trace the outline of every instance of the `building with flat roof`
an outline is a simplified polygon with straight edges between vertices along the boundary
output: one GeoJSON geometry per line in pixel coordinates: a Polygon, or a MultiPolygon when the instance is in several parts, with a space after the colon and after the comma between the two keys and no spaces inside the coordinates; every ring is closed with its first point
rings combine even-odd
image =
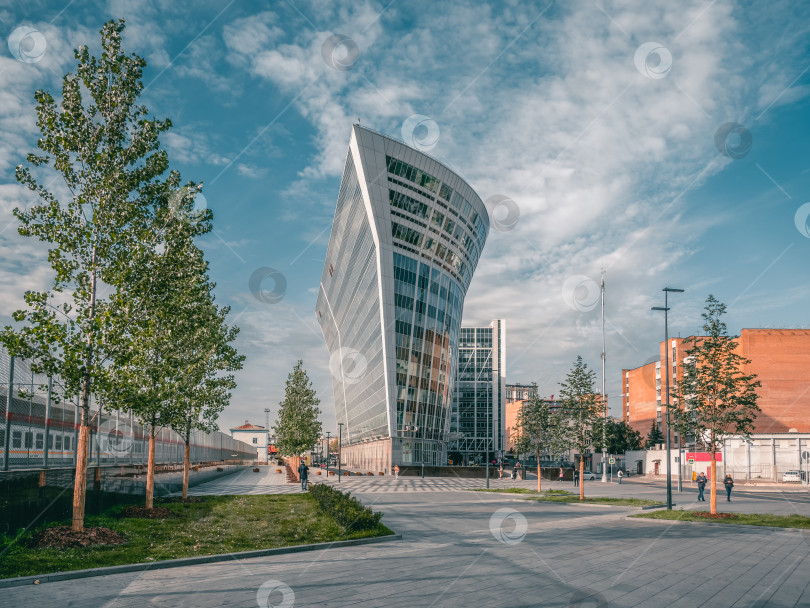
{"type": "MultiPolygon", "coordinates": [[[[810,329],[742,329],[739,337],[735,339],[738,354],[752,362],[744,367],[745,374],[756,374],[762,386],[757,390],[759,397],[758,405],[761,410],[755,421],[755,433],[810,433],[810,329]]],[[[662,363],[665,359],[665,342],[659,344],[659,360],[636,368],[622,370],[622,410],[624,419],[644,437],[648,434],[653,421],[657,421],[659,428],[665,427],[665,414],[662,410],[662,394],[665,399],[666,378],[662,363]]],[[[690,338],[670,338],[670,382],[672,387],[682,378],[683,362],[690,344],[684,342],[690,338]]]]}
{"type": "Polygon", "coordinates": [[[448,450],[461,462],[486,462],[488,453],[490,459],[502,456],[505,449],[506,365],[506,322],[501,319],[495,319],[487,327],[462,327],[458,349],[459,359],[450,426],[451,441],[448,450]]]}
{"type": "Polygon", "coordinates": [[[316,305],[316,315],[329,352],[337,421],[342,427],[343,458],[347,466],[376,471],[390,471],[393,464],[445,464],[458,356],[459,332],[464,299],[489,231],[489,219],[483,201],[461,177],[429,156],[391,138],[357,125],[353,126],[316,305]]]}

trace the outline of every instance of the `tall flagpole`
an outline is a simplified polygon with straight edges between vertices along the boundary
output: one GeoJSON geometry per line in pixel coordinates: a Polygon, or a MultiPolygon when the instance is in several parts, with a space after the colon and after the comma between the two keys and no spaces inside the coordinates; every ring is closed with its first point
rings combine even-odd
{"type": "Polygon", "coordinates": [[[606,364],[605,327],[605,272],[603,268],[601,275],[601,313],[602,335],[602,351],[601,355],[602,361],[602,402],[604,410],[604,414],[602,434],[602,483],[607,483],[607,476],[606,472],[607,464],[606,431],[608,417],[608,413],[606,393],[606,378],[605,374],[606,364]]]}

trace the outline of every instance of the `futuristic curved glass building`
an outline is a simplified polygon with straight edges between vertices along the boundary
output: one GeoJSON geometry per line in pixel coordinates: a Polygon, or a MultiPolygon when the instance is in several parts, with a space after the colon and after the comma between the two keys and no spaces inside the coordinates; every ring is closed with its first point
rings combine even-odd
{"type": "Polygon", "coordinates": [[[464,299],[489,231],[489,220],[483,201],[464,180],[436,160],[400,142],[355,124],[352,131],[315,311],[329,351],[337,420],[342,425],[343,459],[349,466],[389,472],[394,464],[445,464],[458,356],[459,331],[464,299]]]}

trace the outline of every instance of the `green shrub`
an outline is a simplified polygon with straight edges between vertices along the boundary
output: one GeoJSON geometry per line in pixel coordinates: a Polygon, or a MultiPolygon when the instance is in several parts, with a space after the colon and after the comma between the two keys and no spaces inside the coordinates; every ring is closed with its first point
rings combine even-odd
{"type": "Polygon", "coordinates": [[[373,512],[370,508],[366,507],[348,493],[344,493],[326,484],[311,484],[309,488],[309,492],[317,502],[321,510],[332,517],[340,525],[348,531],[356,531],[374,529],[379,523],[383,513],[373,512]]]}

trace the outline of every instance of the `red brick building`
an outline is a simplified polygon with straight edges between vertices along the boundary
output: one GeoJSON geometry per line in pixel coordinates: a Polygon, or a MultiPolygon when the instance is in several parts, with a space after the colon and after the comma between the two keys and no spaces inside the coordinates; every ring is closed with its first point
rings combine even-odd
{"type": "MultiPolygon", "coordinates": [[[[743,329],[737,341],[739,354],[752,362],[745,367],[745,372],[756,374],[762,385],[758,390],[759,398],[758,404],[762,411],[756,419],[755,433],[784,433],[793,430],[803,433],[810,432],[810,330],[798,329],[743,329]]],[[[665,342],[659,344],[659,360],[636,368],[622,370],[622,413],[625,420],[644,437],[648,434],[653,420],[657,420],[660,428],[662,420],[662,397],[665,393],[664,352],[665,342]]],[[[681,377],[683,360],[690,345],[682,338],[670,338],[669,362],[671,367],[670,380],[671,387],[681,377]]]]}

